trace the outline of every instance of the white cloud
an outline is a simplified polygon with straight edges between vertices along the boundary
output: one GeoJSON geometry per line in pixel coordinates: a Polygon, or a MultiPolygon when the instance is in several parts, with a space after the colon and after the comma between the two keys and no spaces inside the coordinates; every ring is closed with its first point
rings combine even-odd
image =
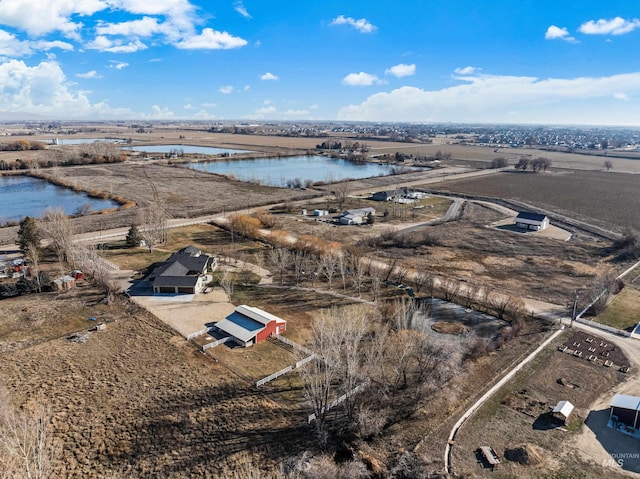
{"type": "Polygon", "coordinates": [[[290,116],[298,116],[309,115],[309,111],[304,109],[298,110],[294,110],[290,109],[283,112],[283,115],[290,116]]]}
{"type": "Polygon", "coordinates": [[[579,27],[579,31],[584,34],[595,35],[620,35],[628,33],[640,27],[640,19],[626,20],[620,17],[616,17],[612,19],[600,19],[596,21],[592,20],[584,23],[579,27]]]}
{"type": "Polygon", "coordinates": [[[363,72],[358,73],[351,73],[346,76],[342,81],[343,85],[354,86],[370,86],[374,84],[379,84],[383,83],[376,75],[370,74],[363,72]]]}
{"type": "Polygon", "coordinates": [[[192,104],[188,103],[183,106],[183,109],[188,110],[193,110],[197,107],[194,107],[192,104]]]}
{"type": "Polygon", "coordinates": [[[160,24],[157,18],[148,17],[144,16],[142,19],[117,23],[109,23],[101,22],[96,28],[97,35],[112,35],[133,36],[148,37],[163,31],[166,31],[167,27],[160,24]]]}
{"type": "Polygon", "coordinates": [[[308,107],[311,110],[316,110],[320,108],[320,106],[316,104],[313,104],[308,107]]]}
{"type": "Polygon", "coordinates": [[[269,72],[267,72],[260,76],[260,78],[261,80],[266,81],[275,81],[279,79],[279,77],[269,72]]]}
{"type": "Polygon", "coordinates": [[[243,88],[244,91],[249,91],[251,87],[249,86],[251,85],[245,85],[243,88]]]}
{"type": "Polygon", "coordinates": [[[545,34],[545,39],[550,40],[560,39],[565,41],[572,42],[576,42],[575,38],[569,35],[567,28],[563,27],[558,27],[554,25],[550,25],[545,34]]]}
{"type": "Polygon", "coordinates": [[[148,48],[145,44],[138,40],[126,43],[119,39],[113,40],[105,36],[98,36],[91,42],[86,45],[87,48],[112,53],[132,53],[137,51],[144,50],[148,48]]]}
{"type": "Polygon", "coordinates": [[[399,64],[389,68],[385,70],[385,74],[394,76],[399,78],[414,75],[416,71],[416,64],[399,64]]]}
{"type": "Polygon", "coordinates": [[[243,1],[239,0],[234,3],[234,8],[236,12],[237,12],[244,17],[248,19],[252,18],[245,6],[243,1]]]}
{"type": "Polygon", "coordinates": [[[82,27],[82,23],[76,23],[71,19],[77,17],[90,16],[97,12],[104,10],[108,7],[110,2],[101,0],[63,0],[43,2],[38,2],[34,5],[34,0],[0,0],[0,24],[8,25],[25,31],[34,36],[41,36],[51,32],[58,31],[70,38],[78,38],[78,30],[82,27]]]}
{"type": "Polygon", "coordinates": [[[4,30],[0,30],[0,55],[8,57],[18,57],[30,55],[36,51],[48,51],[55,48],[68,51],[74,49],[73,45],[62,41],[26,41],[18,40],[15,35],[4,30]]]}
{"type": "Polygon", "coordinates": [[[121,70],[129,66],[129,64],[125,62],[116,61],[111,59],[109,67],[110,68],[118,70],[121,70]]]}
{"type": "Polygon", "coordinates": [[[151,110],[151,114],[143,114],[143,118],[160,119],[170,119],[175,117],[174,113],[166,107],[161,107],[157,105],[152,105],[151,110]]]}
{"type": "Polygon", "coordinates": [[[539,79],[534,77],[512,76],[478,75],[461,78],[462,84],[438,90],[431,91],[412,87],[404,87],[388,92],[382,92],[369,96],[363,103],[342,107],[338,114],[338,120],[390,121],[522,122],[567,123],[637,123],[636,104],[628,101],[623,108],[620,102],[610,103],[615,94],[624,91],[640,91],[640,72],[595,78],[539,79]]]}
{"type": "Polygon", "coordinates": [[[191,116],[191,118],[195,119],[199,119],[203,120],[215,118],[216,117],[203,109],[201,109],[196,113],[191,116]]]}
{"type": "Polygon", "coordinates": [[[204,108],[213,108],[217,107],[217,104],[212,102],[206,102],[202,104],[203,109],[204,108]]]}
{"type": "Polygon", "coordinates": [[[222,86],[217,90],[221,93],[224,94],[229,94],[233,92],[234,91],[234,87],[232,86],[222,86]]]}
{"type": "Polygon", "coordinates": [[[221,32],[205,27],[200,35],[196,35],[186,38],[175,44],[176,47],[182,49],[229,49],[238,48],[246,45],[247,41],[239,37],[236,37],[226,32],[221,32]]]}
{"type": "Polygon", "coordinates": [[[629,97],[626,93],[620,92],[615,92],[613,95],[614,98],[618,100],[625,101],[629,101],[629,97]]]}
{"type": "Polygon", "coordinates": [[[475,73],[479,70],[477,67],[469,66],[465,66],[467,67],[457,68],[453,72],[459,75],[471,75],[475,73]]]}
{"type": "Polygon", "coordinates": [[[271,105],[267,105],[269,106],[264,106],[260,108],[255,111],[256,115],[263,117],[267,115],[271,115],[276,113],[277,112],[277,108],[271,105]]]}
{"type": "Polygon", "coordinates": [[[76,74],[76,77],[86,79],[93,79],[102,78],[102,74],[101,76],[96,70],[92,70],[85,73],[80,73],[76,74]]]}
{"type": "Polygon", "coordinates": [[[52,118],[131,118],[136,116],[130,109],[122,108],[113,108],[103,102],[92,104],[83,91],[73,91],[73,86],[66,78],[64,73],[56,61],[45,61],[31,67],[16,59],[0,64],[0,110],[11,112],[21,112],[40,117],[45,116],[52,118]]]}
{"type": "Polygon", "coordinates": [[[351,17],[347,17],[340,15],[331,21],[331,25],[348,25],[353,27],[357,30],[362,33],[371,33],[375,31],[377,27],[364,18],[356,20],[351,17]]]}

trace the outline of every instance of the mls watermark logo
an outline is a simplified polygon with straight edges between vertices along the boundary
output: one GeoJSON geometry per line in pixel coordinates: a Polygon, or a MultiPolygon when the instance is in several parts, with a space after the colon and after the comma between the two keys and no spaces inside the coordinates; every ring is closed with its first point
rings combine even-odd
{"type": "Polygon", "coordinates": [[[605,467],[623,467],[626,459],[640,459],[640,453],[611,453],[610,455],[611,457],[603,461],[602,465],[605,467]]]}

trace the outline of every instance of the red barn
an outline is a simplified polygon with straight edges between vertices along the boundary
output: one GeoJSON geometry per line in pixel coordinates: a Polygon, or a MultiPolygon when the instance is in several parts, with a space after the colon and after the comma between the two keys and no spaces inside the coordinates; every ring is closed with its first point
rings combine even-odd
{"type": "Polygon", "coordinates": [[[245,347],[261,342],[272,336],[276,336],[286,331],[286,321],[259,308],[242,305],[236,307],[234,312],[216,324],[217,329],[223,333],[233,337],[236,342],[245,347]]]}

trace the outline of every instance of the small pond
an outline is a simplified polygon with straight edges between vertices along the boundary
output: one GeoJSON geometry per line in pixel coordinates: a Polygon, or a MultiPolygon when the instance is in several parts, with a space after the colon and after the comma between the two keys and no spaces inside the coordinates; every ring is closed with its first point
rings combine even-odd
{"type": "Polygon", "coordinates": [[[134,151],[138,151],[152,153],[163,153],[167,154],[177,152],[188,154],[196,154],[217,155],[226,153],[231,154],[244,153],[251,152],[248,150],[242,150],[223,148],[209,147],[188,145],[172,144],[167,145],[148,145],[124,146],[123,149],[134,151]]]}
{"type": "Polygon", "coordinates": [[[47,207],[62,207],[67,214],[74,214],[77,210],[85,205],[91,205],[91,210],[95,211],[120,206],[115,201],[91,198],[86,193],[78,193],[68,188],[60,187],[41,179],[18,175],[11,176],[0,176],[0,225],[8,220],[19,221],[26,216],[39,217],[47,207]]]}
{"type": "Polygon", "coordinates": [[[385,176],[391,174],[394,166],[372,163],[356,163],[346,160],[329,158],[322,156],[296,156],[283,158],[269,158],[245,160],[235,160],[211,162],[195,162],[183,164],[187,167],[201,171],[232,176],[241,181],[250,181],[272,186],[285,187],[290,181],[299,180],[304,184],[306,180],[329,183],[346,179],[358,179],[377,176],[385,176]]]}

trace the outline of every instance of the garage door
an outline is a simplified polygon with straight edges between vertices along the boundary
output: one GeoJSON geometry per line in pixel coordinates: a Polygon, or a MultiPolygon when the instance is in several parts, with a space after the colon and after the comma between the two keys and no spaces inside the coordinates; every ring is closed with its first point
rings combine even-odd
{"type": "Polygon", "coordinates": [[[193,288],[189,287],[179,287],[178,290],[179,293],[186,294],[193,294],[193,288]]]}
{"type": "Polygon", "coordinates": [[[160,287],[160,293],[175,293],[175,288],[173,287],[160,287]]]}

